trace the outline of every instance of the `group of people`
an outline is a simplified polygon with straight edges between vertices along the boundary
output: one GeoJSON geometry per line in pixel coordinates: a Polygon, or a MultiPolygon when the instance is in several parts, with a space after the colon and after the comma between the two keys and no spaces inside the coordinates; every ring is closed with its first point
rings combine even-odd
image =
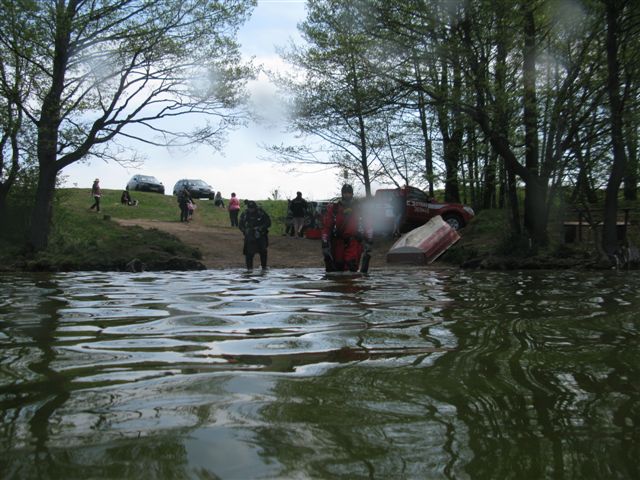
{"type": "MultiPolygon", "coordinates": [[[[372,243],[372,229],[361,206],[354,200],[352,185],[345,184],[341,190],[341,198],[328,206],[322,220],[321,245],[326,272],[350,271],[367,273],[372,243]]],[[[253,269],[254,257],[258,254],[262,269],[267,268],[268,234],[272,219],[255,201],[245,200],[245,210],[240,214],[240,201],[234,192],[229,201],[228,209],[231,226],[238,227],[244,236],[243,253],[247,270],[253,269]]],[[[301,236],[308,204],[298,191],[296,197],[288,204],[293,217],[293,228],[295,236],[301,236]]],[[[189,190],[185,188],[178,194],[181,222],[188,222],[192,217],[195,204],[189,190]]],[[[90,208],[99,212],[101,193],[99,179],[95,179],[91,191],[94,201],[90,208]]],[[[126,190],[121,197],[121,203],[129,205],[135,204],[126,190]]]]}
{"type": "Polygon", "coordinates": [[[197,208],[191,194],[185,186],[183,189],[179,191],[177,196],[177,200],[180,210],[180,222],[188,222],[192,220],[194,210],[197,208]]]}
{"type": "MultiPolygon", "coordinates": [[[[101,181],[97,178],[93,182],[90,195],[92,196],[93,200],[93,204],[88,208],[91,210],[95,210],[100,213],[100,202],[102,194],[99,182],[101,181]]],[[[128,190],[123,190],[120,201],[122,205],[132,206],[136,206],[140,203],[138,200],[132,198],[128,190]]]]}
{"type": "MultiPolygon", "coordinates": [[[[354,201],[352,185],[344,185],[341,190],[341,199],[328,206],[322,220],[321,246],[326,272],[350,271],[367,273],[372,243],[372,229],[367,221],[365,213],[359,204],[354,201]]],[[[228,207],[231,226],[238,227],[244,236],[243,247],[246,269],[253,270],[254,258],[258,255],[262,269],[267,268],[269,239],[268,235],[271,224],[271,218],[255,201],[245,200],[245,210],[238,216],[241,209],[239,198],[232,192],[228,207]]],[[[296,197],[288,203],[293,219],[293,234],[301,237],[308,205],[301,192],[297,192],[296,197]]],[[[181,205],[181,220],[189,215],[186,200],[191,198],[186,190],[184,196],[178,200],[181,205]]]]}
{"type": "MultiPolygon", "coordinates": [[[[326,272],[341,272],[345,271],[366,273],[368,271],[372,245],[373,230],[361,205],[354,200],[352,185],[344,185],[341,190],[341,198],[328,206],[323,218],[322,224],[321,245],[326,272]]],[[[252,270],[254,255],[259,254],[262,269],[267,267],[268,230],[271,225],[271,220],[268,214],[253,201],[248,201],[246,209],[240,217],[239,228],[244,234],[243,254],[245,255],[247,269],[252,270]]],[[[289,203],[294,219],[294,233],[301,235],[306,209],[306,202],[302,197],[301,192],[297,192],[297,197],[289,203]]]]}
{"type": "MultiPolygon", "coordinates": [[[[197,208],[193,198],[187,187],[184,187],[178,194],[177,199],[180,210],[180,222],[186,222],[192,220],[194,210],[197,208]]],[[[231,226],[238,226],[238,216],[240,209],[239,199],[237,198],[235,193],[232,193],[229,202],[228,208],[231,226]]],[[[224,201],[222,197],[221,192],[217,192],[214,199],[214,205],[225,209],[224,201]]]]}

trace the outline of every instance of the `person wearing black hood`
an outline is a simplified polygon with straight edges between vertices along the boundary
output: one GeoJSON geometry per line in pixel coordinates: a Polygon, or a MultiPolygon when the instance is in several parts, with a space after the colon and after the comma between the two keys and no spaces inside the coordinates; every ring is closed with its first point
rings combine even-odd
{"type": "Polygon", "coordinates": [[[368,221],[365,217],[362,206],[353,200],[353,189],[351,185],[346,184],[342,187],[340,200],[329,205],[323,218],[322,239],[322,251],[327,272],[345,271],[367,273],[369,265],[373,233],[368,221]]]}
{"type": "Polygon", "coordinates": [[[243,253],[245,257],[247,270],[253,270],[253,260],[256,253],[259,254],[262,269],[267,269],[268,230],[271,225],[271,220],[268,214],[262,208],[258,207],[255,201],[248,201],[245,209],[241,214],[238,227],[243,232],[244,236],[243,253]]]}

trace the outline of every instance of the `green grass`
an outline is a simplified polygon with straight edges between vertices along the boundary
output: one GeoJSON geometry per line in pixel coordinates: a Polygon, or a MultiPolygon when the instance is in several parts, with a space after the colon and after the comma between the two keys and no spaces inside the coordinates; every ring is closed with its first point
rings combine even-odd
{"type": "MultiPolygon", "coordinates": [[[[115,219],[140,219],[179,222],[180,213],[176,197],[145,192],[133,192],[132,198],[139,201],[138,206],[127,206],[120,203],[121,190],[103,190],[101,201],[101,215],[108,215],[115,219]]],[[[57,203],[66,214],[87,215],[89,207],[93,201],[88,189],[60,189],[57,194],[57,203]]],[[[213,227],[226,227],[230,225],[228,211],[224,208],[215,207],[212,200],[195,199],[196,209],[194,216],[200,224],[213,227]]],[[[257,202],[270,216],[272,220],[272,231],[279,233],[284,232],[284,221],[286,216],[287,206],[286,200],[263,200],[257,202]]],[[[225,207],[229,201],[225,199],[225,207]]],[[[64,218],[65,223],[70,219],[64,218]]]]}
{"type": "MultiPolygon", "coordinates": [[[[139,201],[139,206],[127,206],[120,203],[121,190],[106,190],[102,189],[101,215],[109,215],[113,218],[130,219],[140,219],[170,221],[179,221],[179,208],[175,197],[171,196],[145,192],[135,192],[131,197],[139,201]]],[[[86,215],[93,200],[88,189],[61,189],[57,191],[56,204],[69,213],[82,214],[86,215]]],[[[201,201],[196,201],[199,205],[201,201]]]]}
{"type": "MultiPolygon", "coordinates": [[[[8,270],[123,270],[132,259],[139,259],[151,270],[175,268],[197,268],[196,261],[201,258],[200,252],[181,243],[176,237],[158,230],[120,226],[114,219],[137,219],[179,222],[179,208],[175,196],[135,191],[132,197],[140,202],[137,206],[127,206],[120,203],[121,190],[102,190],[101,213],[89,210],[93,200],[88,189],[60,189],[56,192],[53,222],[47,249],[34,255],[26,254],[24,248],[25,228],[24,219],[29,217],[29,212],[23,205],[11,211],[23,213],[12,217],[10,227],[0,235],[0,263],[8,270]]],[[[231,228],[227,210],[213,206],[213,200],[196,200],[195,221],[206,226],[231,228]]],[[[283,232],[287,205],[286,200],[267,200],[258,202],[272,218],[272,232],[279,234],[283,232]]]]}

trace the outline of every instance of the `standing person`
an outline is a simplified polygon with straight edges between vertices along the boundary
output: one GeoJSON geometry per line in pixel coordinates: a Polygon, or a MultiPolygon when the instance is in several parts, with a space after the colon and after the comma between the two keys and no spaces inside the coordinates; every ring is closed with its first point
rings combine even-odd
{"type": "Polygon", "coordinates": [[[233,192],[229,201],[228,208],[231,226],[234,227],[238,227],[238,217],[240,209],[240,201],[236,196],[235,192],[233,192]]]}
{"type": "Polygon", "coordinates": [[[93,210],[95,207],[97,212],[100,212],[100,206],[101,190],[99,184],[99,180],[100,179],[96,178],[93,183],[91,191],[91,195],[92,195],[94,199],[94,203],[91,205],[90,210],[93,210]]]}
{"type": "Polygon", "coordinates": [[[214,206],[220,207],[221,208],[225,208],[224,202],[220,191],[218,191],[215,196],[214,201],[214,206]]]}
{"type": "Polygon", "coordinates": [[[188,213],[187,221],[191,221],[193,219],[193,215],[196,208],[196,205],[192,197],[187,203],[187,207],[188,213]]]}
{"type": "Polygon", "coordinates": [[[298,191],[295,198],[290,202],[290,208],[292,213],[293,221],[294,235],[302,238],[302,230],[304,226],[305,217],[307,212],[307,201],[302,197],[302,193],[298,191]]]}
{"type": "Polygon", "coordinates": [[[338,271],[348,271],[355,272],[359,270],[365,274],[368,270],[368,263],[370,256],[372,240],[372,231],[364,217],[364,210],[360,204],[354,203],[352,186],[346,184],[342,187],[340,200],[329,205],[323,219],[322,236],[322,250],[327,272],[338,271]]]}
{"type": "Polygon", "coordinates": [[[247,270],[253,270],[253,258],[257,252],[260,257],[261,266],[264,271],[267,267],[268,230],[271,225],[271,220],[268,214],[253,201],[248,201],[246,210],[242,212],[239,222],[239,229],[244,233],[244,238],[243,253],[245,256],[247,270]]]}
{"type": "Polygon", "coordinates": [[[191,196],[186,186],[178,193],[177,199],[180,209],[180,222],[187,222],[189,219],[189,205],[191,202],[191,196]]]}
{"type": "Polygon", "coordinates": [[[294,236],[295,234],[294,226],[293,221],[293,217],[291,209],[291,199],[287,199],[287,213],[285,219],[285,231],[284,235],[287,236],[294,236]]]}

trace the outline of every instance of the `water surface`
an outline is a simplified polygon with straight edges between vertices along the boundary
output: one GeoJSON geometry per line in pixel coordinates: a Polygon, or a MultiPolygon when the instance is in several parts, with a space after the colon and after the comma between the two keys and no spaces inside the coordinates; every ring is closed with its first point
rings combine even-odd
{"type": "Polygon", "coordinates": [[[272,270],[260,275],[235,270],[130,274],[97,272],[41,275],[4,275],[0,280],[0,478],[470,478],[640,478],[640,352],[639,347],[640,275],[614,272],[471,272],[414,269],[372,273],[369,277],[326,279],[319,270],[272,270]]]}

